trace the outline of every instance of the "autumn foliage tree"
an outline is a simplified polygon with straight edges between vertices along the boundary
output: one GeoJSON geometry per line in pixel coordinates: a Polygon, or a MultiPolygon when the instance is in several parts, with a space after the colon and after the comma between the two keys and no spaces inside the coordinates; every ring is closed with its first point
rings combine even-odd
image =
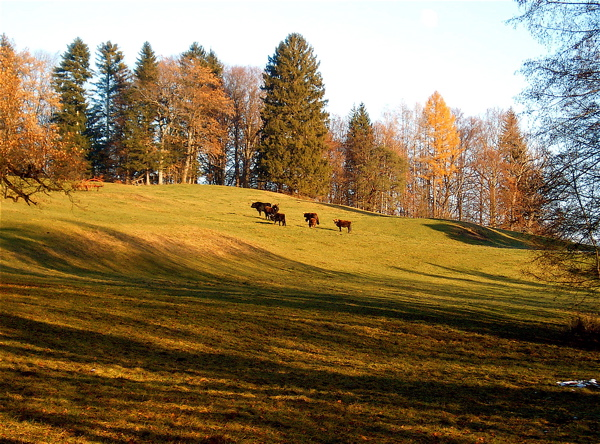
{"type": "Polygon", "coordinates": [[[457,162],[460,154],[460,141],[455,122],[455,118],[451,111],[440,94],[436,90],[427,101],[423,113],[423,130],[421,136],[422,148],[420,161],[424,167],[421,173],[427,189],[429,205],[429,216],[435,218],[448,217],[453,181],[458,166],[457,162]]]}
{"type": "Polygon", "coordinates": [[[56,125],[52,123],[52,116],[59,106],[59,100],[51,84],[51,73],[49,67],[26,52],[17,52],[7,36],[3,35],[0,39],[0,185],[4,198],[9,198],[15,201],[21,199],[29,204],[36,203],[35,194],[57,190],[70,191],[70,181],[80,173],[82,152],[74,149],[67,149],[62,141],[56,125]]]}

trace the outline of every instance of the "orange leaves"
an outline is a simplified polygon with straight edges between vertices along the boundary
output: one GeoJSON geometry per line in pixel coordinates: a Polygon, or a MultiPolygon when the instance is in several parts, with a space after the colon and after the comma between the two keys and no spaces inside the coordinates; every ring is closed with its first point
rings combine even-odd
{"type": "Polygon", "coordinates": [[[61,188],[60,183],[64,180],[69,169],[63,167],[73,162],[78,153],[69,153],[65,151],[55,126],[50,123],[52,114],[58,105],[58,99],[51,86],[49,65],[42,60],[34,58],[27,52],[17,53],[6,37],[2,37],[0,44],[0,181],[4,197],[16,200],[21,198],[29,203],[33,202],[30,196],[37,192],[61,188]]]}

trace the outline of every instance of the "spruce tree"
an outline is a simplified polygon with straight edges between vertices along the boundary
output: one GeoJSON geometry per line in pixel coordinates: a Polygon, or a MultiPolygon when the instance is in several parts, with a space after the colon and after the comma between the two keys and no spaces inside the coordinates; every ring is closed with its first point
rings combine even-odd
{"type": "Polygon", "coordinates": [[[122,166],[127,160],[127,152],[125,144],[125,130],[126,112],[128,104],[128,89],[130,85],[130,72],[124,62],[124,55],[117,45],[110,42],[99,44],[96,62],[98,79],[95,83],[95,93],[90,118],[90,126],[92,138],[92,146],[90,154],[93,176],[101,175],[110,180],[122,180],[126,179],[122,166]]]}
{"type": "Polygon", "coordinates": [[[191,60],[195,60],[200,61],[202,66],[210,69],[214,75],[220,79],[222,79],[224,69],[224,65],[219,60],[213,50],[207,51],[200,45],[196,42],[194,42],[187,51],[181,54],[181,61],[184,65],[191,60]]]}
{"type": "Polygon", "coordinates": [[[150,184],[150,173],[155,170],[158,161],[157,132],[157,121],[158,117],[157,106],[154,100],[158,86],[158,60],[149,42],[144,42],[134,69],[134,77],[130,97],[130,104],[125,125],[126,129],[126,144],[129,153],[127,167],[132,178],[139,176],[144,178],[146,184],[150,184]]]}
{"type": "Polygon", "coordinates": [[[313,53],[313,49],[300,34],[290,34],[277,48],[275,53],[269,60],[264,73],[264,106],[261,116],[263,123],[262,139],[259,151],[259,173],[262,180],[279,191],[285,191],[312,196],[317,196],[325,192],[328,185],[329,175],[328,164],[324,157],[328,115],[324,109],[326,102],[324,98],[325,91],[321,75],[318,70],[319,64],[313,53]]]}
{"type": "Polygon", "coordinates": [[[375,147],[375,139],[372,124],[368,113],[363,103],[361,103],[358,108],[353,108],[350,117],[345,142],[346,159],[345,166],[347,178],[347,205],[365,209],[367,205],[366,200],[369,189],[369,184],[372,183],[368,169],[375,147]]]}
{"type": "Polygon", "coordinates": [[[53,120],[56,124],[63,139],[72,149],[77,149],[88,155],[90,147],[90,142],[87,132],[87,122],[88,106],[86,90],[86,84],[93,74],[90,68],[90,55],[89,48],[80,38],[76,38],[68,47],[66,52],[62,56],[60,64],[53,71],[53,86],[60,97],[61,109],[53,116],[53,120]]]}
{"type": "Polygon", "coordinates": [[[392,214],[395,210],[395,201],[404,185],[404,179],[406,165],[397,153],[382,144],[377,142],[374,128],[364,104],[361,103],[358,108],[354,108],[351,113],[344,145],[346,155],[345,166],[347,181],[347,204],[366,210],[392,214]]]}
{"type": "Polygon", "coordinates": [[[505,176],[505,183],[503,201],[505,212],[505,226],[512,230],[518,229],[530,231],[534,229],[538,218],[540,217],[542,200],[540,193],[542,186],[542,173],[529,152],[528,145],[520,129],[517,114],[510,108],[503,116],[502,125],[502,130],[499,140],[499,148],[506,167],[505,176]]]}

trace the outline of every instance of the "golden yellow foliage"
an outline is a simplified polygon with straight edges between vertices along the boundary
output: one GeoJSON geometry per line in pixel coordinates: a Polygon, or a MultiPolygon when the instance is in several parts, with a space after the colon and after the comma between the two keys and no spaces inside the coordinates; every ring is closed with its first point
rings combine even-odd
{"type": "Polygon", "coordinates": [[[451,177],[458,170],[457,160],[461,152],[460,141],[455,122],[455,118],[451,111],[440,94],[436,91],[429,98],[423,111],[422,152],[420,160],[423,166],[421,174],[429,186],[430,212],[430,217],[442,217],[447,210],[450,193],[450,185],[451,177]]]}

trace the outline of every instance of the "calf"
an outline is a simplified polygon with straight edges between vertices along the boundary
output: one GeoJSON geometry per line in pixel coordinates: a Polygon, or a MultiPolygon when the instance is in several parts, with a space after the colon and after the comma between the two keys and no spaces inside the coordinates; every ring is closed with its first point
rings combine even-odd
{"type": "Polygon", "coordinates": [[[268,219],[272,218],[272,216],[278,213],[279,209],[278,205],[276,204],[272,206],[265,206],[263,210],[265,214],[265,218],[268,219]]]}
{"type": "Polygon", "coordinates": [[[286,226],[286,221],[285,214],[281,213],[276,213],[270,216],[270,217],[274,222],[275,223],[279,222],[280,227],[281,225],[286,226]]]}
{"type": "Polygon", "coordinates": [[[306,222],[309,222],[309,226],[311,226],[310,224],[310,220],[314,218],[316,221],[317,226],[319,223],[319,219],[317,213],[304,213],[304,217],[306,222]]]}
{"type": "Polygon", "coordinates": [[[338,227],[340,232],[342,231],[342,227],[346,227],[348,231],[348,234],[351,230],[351,221],[336,219],[333,220],[336,226],[338,227]]]}
{"type": "Polygon", "coordinates": [[[251,204],[251,208],[253,208],[257,209],[260,217],[265,207],[270,207],[271,205],[271,203],[258,202],[254,202],[251,204]]]}
{"type": "Polygon", "coordinates": [[[310,217],[309,224],[309,228],[315,227],[318,223],[318,218],[313,218],[315,217],[311,218],[310,217]]]}

